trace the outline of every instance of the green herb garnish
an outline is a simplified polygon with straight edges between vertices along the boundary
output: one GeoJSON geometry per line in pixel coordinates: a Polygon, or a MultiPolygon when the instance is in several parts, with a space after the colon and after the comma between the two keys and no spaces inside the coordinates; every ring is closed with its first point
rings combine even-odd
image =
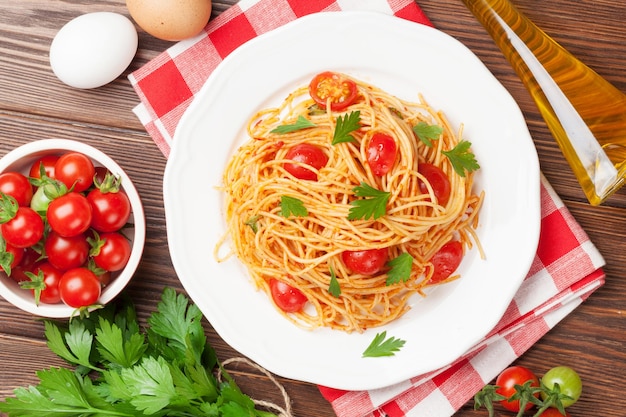
{"type": "Polygon", "coordinates": [[[400,350],[404,346],[405,342],[404,340],[393,337],[386,338],[386,331],[381,332],[383,333],[378,333],[362,355],[364,357],[373,357],[394,356],[396,352],[400,350]]]}
{"type": "Polygon", "coordinates": [[[284,134],[307,128],[315,127],[317,125],[312,122],[301,115],[299,115],[295,123],[281,125],[270,131],[270,133],[284,134]]]}
{"type": "Polygon", "coordinates": [[[341,289],[335,273],[333,268],[331,266],[330,271],[331,278],[329,286],[328,291],[331,295],[337,298],[341,295],[341,289]]]}
{"type": "Polygon", "coordinates": [[[354,137],[350,134],[353,132],[361,128],[360,121],[360,111],[354,111],[339,117],[338,117],[332,141],[332,145],[347,142],[351,142],[355,141],[354,137]]]}
{"type": "Polygon", "coordinates": [[[286,218],[292,216],[301,217],[305,217],[308,215],[308,211],[304,205],[302,201],[294,197],[286,196],[281,196],[280,206],[281,210],[280,215],[286,218]]]}
{"type": "Polygon", "coordinates": [[[420,121],[417,125],[413,126],[413,131],[417,136],[426,146],[433,147],[432,140],[437,140],[441,135],[443,131],[443,128],[437,125],[430,125],[425,122],[420,121]]]}
{"type": "Polygon", "coordinates": [[[462,140],[452,149],[448,151],[441,151],[450,161],[454,170],[459,176],[464,177],[466,176],[466,171],[471,172],[481,168],[477,162],[473,153],[469,151],[471,144],[469,141],[462,140]]]}
{"type": "Polygon", "coordinates": [[[401,282],[406,282],[410,277],[411,272],[414,258],[408,253],[403,253],[386,263],[391,269],[387,273],[386,285],[390,285],[395,284],[401,282]]]}
{"type": "Polygon", "coordinates": [[[250,227],[255,234],[258,232],[258,221],[260,217],[260,216],[256,215],[258,216],[254,216],[245,221],[244,224],[250,227]]]}
{"type": "Polygon", "coordinates": [[[348,218],[350,220],[356,220],[363,219],[367,220],[371,218],[377,219],[385,215],[387,203],[390,197],[390,193],[378,190],[363,182],[361,184],[352,189],[357,197],[362,197],[364,198],[355,200],[350,203],[352,206],[349,211],[348,218]]]}

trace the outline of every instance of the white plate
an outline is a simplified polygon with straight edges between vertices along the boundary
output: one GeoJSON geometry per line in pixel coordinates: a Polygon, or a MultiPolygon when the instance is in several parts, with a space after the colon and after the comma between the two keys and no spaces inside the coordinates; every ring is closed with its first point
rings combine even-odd
{"type": "Polygon", "coordinates": [[[332,387],[352,390],[384,387],[449,364],[482,339],[498,322],[529,269],[538,244],[540,217],[538,158],[522,114],[510,95],[466,47],[438,30],[387,15],[365,12],[343,12],[310,15],[255,39],[236,50],[215,70],[180,122],[165,173],[164,194],[169,245],[173,264],[185,289],[221,337],[235,349],[277,375],[332,387]],[[476,186],[486,192],[478,233],[488,259],[481,260],[475,250],[468,254],[460,267],[462,279],[438,288],[426,298],[414,297],[412,310],[400,319],[384,327],[371,329],[361,334],[322,329],[312,331],[300,329],[277,313],[264,293],[255,291],[241,263],[234,258],[220,265],[214,261],[213,249],[224,232],[223,196],[213,188],[220,185],[225,164],[237,146],[246,141],[245,123],[258,109],[280,103],[293,88],[306,84],[316,73],[326,70],[342,71],[376,85],[404,99],[415,100],[420,92],[432,106],[444,110],[455,128],[464,123],[465,138],[471,141],[481,168],[476,177],[476,186]],[[406,340],[405,346],[392,358],[364,358],[360,356],[377,332],[384,330],[391,336],[406,340]]]}

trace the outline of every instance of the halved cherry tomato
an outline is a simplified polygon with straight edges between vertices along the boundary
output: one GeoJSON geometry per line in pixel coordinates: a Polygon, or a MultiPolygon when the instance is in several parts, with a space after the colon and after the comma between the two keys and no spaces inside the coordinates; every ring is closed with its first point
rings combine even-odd
{"type": "Polygon", "coordinates": [[[270,281],[270,289],[272,298],[277,306],[284,311],[290,313],[301,311],[308,300],[304,294],[299,290],[280,280],[272,278],[270,281]]]}
{"type": "MultiPolygon", "coordinates": [[[[285,158],[299,163],[308,165],[318,170],[325,166],[328,161],[328,157],[320,147],[306,143],[302,143],[294,146],[287,151],[285,158]]],[[[299,179],[314,181],[318,181],[317,173],[300,164],[294,163],[285,163],[284,168],[295,177],[299,179]]]]}
{"type": "Polygon", "coordinates": [[[51,229],[64,237],[75,236],[84,232],[89,228],[92,218],[92,209],[90,203],[84,195],[76,192],[69,192],[51,201],[48,206],[47,211],[47,219],[51,229]]]}
{"type": "Polygon", "coordinates": [[[95,168],[91,159],[87,156],[79,152],[69,152],[60,156],[55,165],[55,178],[63,183],[69,188],[74,187],[73,191],[80,192],[87,190],[92,185],[95,172],[95,168]]]}
{"type": "MultiPolygon", "coordinates": [[[[515,412],[520,411],[520,404],[519,400],[508,401],[509,398],[516,393],[515,385],[522,385],[528,381],[531,381],[531,387],[539,387],[540,385],[538,377],[528,368],[521,366],[511,366],[500,373],[496,380],[495,385],[498,386],[496,393],[500,394],[507,398],[507,399],[500,401],[501,405],[508,410],[515,412]]],[[[525,405],[525,410],[528,410],[533,407],[533,403],[529,402],[525,405]]],[[[538,398],[539,393],[535,394],[538,398]]]]}
{"type": "Polygon", "coordinates": [[[101,287],[100,282],[95,274],[90,270],[83,267],[68,270],[63,275],[59,283],[60,297],[64,303],[71,307],[78,308],[94,305],[98,300],[101,294],[101,287]]]}
{"type": "Polygon", "coordinates": [[[87,261],[89,253],[89,245],[86,236],[82,234],[76,236],[64,237],[53,231],[51,231],[48,235],[44,245],[45,252],[50,263],[62,270],[66,270],[81,266],[87,261]]]}
{"type": "Polygon", "coordinates": [[[326,108],[328,99],[330,102],[330,111],[339,111],[343,110],[355,102],[358,94],[356,83],[350,79],[336,73],[328,71],[319,74],[314,77],[309,86],[309,94],[318,105],[322,108],[326,108]]]}
{"type": "Polygon", "coordinates": [[[375,176],[383,176],[387,174],[392,167],[396,159],[397,153],[397,146],[395,140],[389,135],[382,133],[375,133],[370,140],[367,150],[367,157],[368,163],[375,176]]]}
{"type": "Polygon", "coordinates": [[[33,189],[27,177],[18,172],[5,172],[0,175],[0,192],[13,197],[20,206],[28,206],[33,195],[33,189]]]}
{"type": "Polygon", "coordinates": [[[343,262],[352,272],[365,275],[373,275],[379,272],[386,264],[388,257],[388,250],[384,248],[382,249],[375,249],[356,251],[344,251],[341,255],[343,262]]]}
{"type": "Polygon", "coordinates": [[[93,253],[93,258],[96,265],[97,266],[107,271],[117,271],[123,269],[127,264],[131,254],[131,246],[129,241],[122,234],[115,232],[111,233],[105,233],[99,236],[97,253],[93,253]]]}
{"type": "Polygon", "coordinates": [[[56,155],[45,155],[37,160],[32,164],[28,175],[32,178],[41,178],[41,168],[43,167],[45,175],[50,178],[55,178],[55,165],[59,157],[56,155]]]}
{"type": "Polygon", "coordinates": [[[458,241],[450,241],[442,246],[433,256],[430,260],[433,266],[434,271],[428,284],[435,284],[448,278],[459,266],[463,258],[463,249],[462,244],[458,241]]]}
{"type": "MultiPolygon", "coordinates": [[[[438,166],[428,163],[421,163],[418,167],[418,172],[423,175],[431,186],[434,194],[437,199],[438,204],[444,206],[448,202],[451,192],[451,184],[446,174],[438,166]]],[[[421,193],[428,194],[428,189],[425,183],[421,181],[419,183],[421,193]]]]}

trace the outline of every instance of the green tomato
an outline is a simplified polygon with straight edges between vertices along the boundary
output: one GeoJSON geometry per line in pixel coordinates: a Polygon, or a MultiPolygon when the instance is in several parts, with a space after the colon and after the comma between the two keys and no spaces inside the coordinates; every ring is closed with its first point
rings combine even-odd
{"type": "MultiPolygon", "coordinates": [[[[564,366],[559,366],[551,369],[545,374],[541,380],[542,384],[549,390],[553,390],[556,384],[558,384],[561,394],[564,394],[572,398],[565,398],[561,400],[564,407],[568,407],[575,403],[579,398],[582,392],[582,382],[578,373],[571,368],[564,366]]],[[[542,397],[545,399],[548,395],[542,392],[542,397]]]]}
{"type": "Polygon", "coordinates": [[[49,205],[51,201],[67,193],[68,189],[65,185],[57,181],[51,181],[39,186],[33,195],[30,206],[36,212],[43,216],[45,216],[49,205]]]}
{"type": "Polygon", "coordinates": [[[46,213],[48,206],[52,199],[47,195],[45,191],[46,187],[50,188],[50,185],[44,185],[46,186],[41,186],[37,189],[33,195],[30,205],[31,209],[39,213],[46,213]]]}

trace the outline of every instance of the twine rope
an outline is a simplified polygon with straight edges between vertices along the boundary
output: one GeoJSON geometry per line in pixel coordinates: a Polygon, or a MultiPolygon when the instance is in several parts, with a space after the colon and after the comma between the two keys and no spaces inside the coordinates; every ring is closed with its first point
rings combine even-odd
{"type": "Polygon", "coordinates": [[[278,417],[293,417],[291,405],[291,400],[284,387],[277,379],[277,378],[264,368],[248,359],[241,357],[236,357],[234,358],[226,359],[218,369],[217,376],[218,381],[222,383],[222,369],[225,369],[227,365],[234,363],[243,363],[253,368],[262,374],[268,377],[271,382],[278,388],[282,396],[285,406],[284,408],[273,402],[251,398],[256,405],[261,406],[273,411],[278,412],[278,417]]]}

